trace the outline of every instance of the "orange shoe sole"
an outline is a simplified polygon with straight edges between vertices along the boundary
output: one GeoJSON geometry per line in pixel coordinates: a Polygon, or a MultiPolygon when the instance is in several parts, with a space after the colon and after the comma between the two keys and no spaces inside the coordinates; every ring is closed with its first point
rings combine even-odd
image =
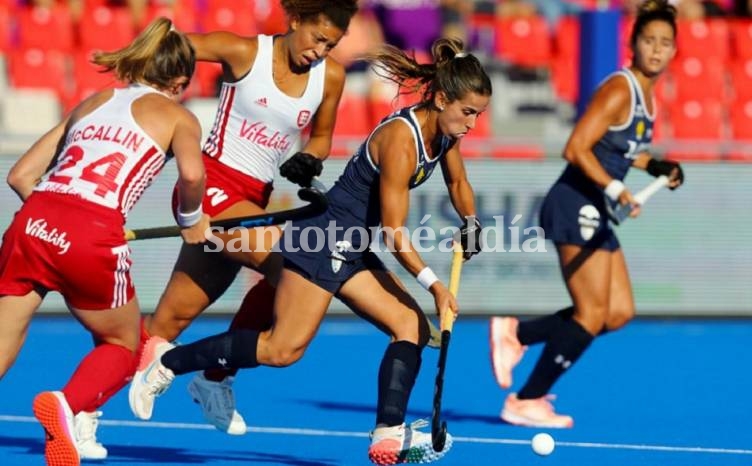
{"type": "Polygon", "coordinates": [[[65,414],[56,395],[51,392],[42,392],[35,397],[33,404],[33,413],[45,430],[45,455],[47,466],[80,466],[80,459],[76,448],[71,439],[73,434],[68,431],[65,419],[65,414]]]}

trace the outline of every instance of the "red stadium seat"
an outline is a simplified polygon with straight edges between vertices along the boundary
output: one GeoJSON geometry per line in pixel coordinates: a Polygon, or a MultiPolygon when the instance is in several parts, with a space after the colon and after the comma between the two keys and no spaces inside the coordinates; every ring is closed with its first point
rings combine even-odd
{"type": "Polygon", "coordinates": [[[368,107],[366,98],[358,95],[353,95],[343,94],[339,104],[333,138],[332,156],[342,156],[349,157],[357,148],[367,136],[371,130],[368,112],[368,107]]]}
{"type": "Polygon", "coordinates": [[[752,20],[748,19],[737,19],[731,21],[731,34],[733,49],[733,55],[738,59],[752,59],[752,20]]]}
{"type": "Polygon", "coordinates": [[[711,100],[686,100],[677,103],[671,114],[671,121],[676,149],[671,148],[669,158],[680,160],[703,161],[714,161],[719,159],[718,143],[724,138],[723,106],[719,101],[711,100]]]}
{"type": "Polygon", "coordinates": [[[745,140],[752,143],[752,97],[747,99],[737,101],[731,106],[730,110],[732,137],[738,140],[745,140]]]}
{"type": "Polygon", "coordinates": [[[62,52],[54,50],[46,50],[35,48],[28,49],[17,49],[10,52],[9,59],[10,85],[16,88],[50,89],[54,91],[63,99],[70,97],[72,89],[66,71],[66,56],[62,52]]]}
{"type": "Polygon", "coordinates": [[[630,40],[635,20],[635,16],[628,16],[626,15],[622,17],[619,34],[620,40],[620,53],[619,62],[623,66],[630,66],[632,59],[632,52],[630,40]]]}
{"type": "Polygon", "coordinates": [[[752,98],[752,56],[748,59],[744,60],[739,60],[732,62],[730,70],[735,100],[742,99],[752,98]]]}
{"type": "Polygon", "coordinates": [[[502,17],[497,20],[497,29],[495,50],[497,57],[518,66],[531,67],[547,67],[552,53],[552,42],[549,28],[544,18],[537,16],[531,17],[502,17]]]}
{"type": "Polygon", "coordinates": [[[49,8],[41,7],[26,7],[20,8],[16,11],[19,48],[36,48],[69,52],[74,47],[74,30],[70,11],[68,7],[63,4],[57,4],[49,8]]]}
{"type": "Polygon", "coordinates": [[[551,77],[554,91],[558,99],[571,103],[576,101],[578,94],[579,52],[580,42],[580,27],[578,18],[574,16],[566,16],[559,20],[555,28],[554,40],[553,57],[551,64],[551,77]]]}
{"type": "Polygon", "coordinates": [[[185,32],[192,32],[197,30],[198,23],[196,10],[192,1],[182,0],[176,0],[171,4],[156,4],[152,3],[148,8],[141,25],[141,30],[158,17],[165,17],[171,19],[178,30],[185,32]]]}
{"type": "Polygon", "coordinates": [[[224,30],[222,31],[230,31],[242,36],[248,36],[255,35],[257,30],[254,12],[254,2],[247,0],[213,0],[207,3],[207,9],[200,19],[204,32],[224,30]]]}
{"type": "Polygon", "coordinates": [[[102,68],[90,62],[93,51],[79,51],[74,52],[73,59],[73,74],[76,90],[74,101],[78,102],[105,88],[113,86],[123,86],[117,80],[112,73],[103,73],[99,71],[102,68]]]}
{"type": "Polygon", "coordinates": [[[276,34],[281,34],[286,32],[288,27],[286,15],[279,1],[273,1],[266,0],[254,2],[254,16],[256,23],[257,33],[269,35],[276,34]]]}
{"type": "Polygon", "coordinates": [[[2,54],[9,50],[11,43],[11,26],[9,6],[5,5],[0,5],[0,54],[2,54]]]}
{"type": "Polygon", "coordinates": [[[205,62],[200,61],[196,63],[196,68],[189,87],[186,91],[185,98],[196,97],[215,97],[219,95],[220,83],[221,82],[222,68],[219,63],[205,62]]]}
{"type": "Polygon", "coordinates": [[[727,160],[737,161],[752,162],[752,97],[742,100],[738,100],[731,106],[730,111],[731,132],[733,139],[733,146],[727,155],[727,160]]]}
{"type": "Polygon", "coordinates": [[[713,99],[721,101],[726,100],[729,95],[726,78],[726,73],[722,62],[717,58],[686,57],[674,59],[670,67],[671,72],[674,82],[676,100],[697,99],[713,99]]]}
{"type": "Polygon", "coordinates": [[[678,20],[677,23],[677,57],[694,57],[713,58],[725,63],[730,58],[730,39],[728,22],[724,19],[709,19],[705,20],[678,20]]]}
{"type": "Polygon", "coordinates": [[[98,7],[84,10],[80,23],[79,31],[80,35],[80,47],[84,50],[96,49],[101,50],[113,50],[121,48],[130,44],[135,36],[135,28],[131,13],[127,8],[119,7],[112,8],[108,7],[98,7]]]}

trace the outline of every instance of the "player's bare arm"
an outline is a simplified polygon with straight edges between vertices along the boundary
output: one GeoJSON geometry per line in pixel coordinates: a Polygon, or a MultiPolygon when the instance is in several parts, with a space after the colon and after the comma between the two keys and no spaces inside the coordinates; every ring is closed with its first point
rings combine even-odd
{"type": "Polygon", "coordinates": [[[337,111],[343,91],[345,80],[345,71],[343,66],[333,59],[327,57],[326,62],[326,73],[323,98],[315,115],[312,122],[311,135],[302,152],[308,153],[317,157],[323,160],[327,158],[331,149],[331,141],[336,121],[337,111]]]}
{"type": "Polygon", "coordinates": [[[9,185],[20,198],[23,202],[26,200],[47,170],[53,161],[57,151],[58,145],[66,130],[68,120],[67,118],[46,133],[31,146],[27,152],[23,154],[10,170],[7,177],[7,181],[9,185]]]}
{"type": "Polygon", "coordinates": [[[222,63],[225,75],[234,80],[238,80],[247,74],[253,66],[258,48],[258,41],[256,37],[250,38],[242,37],[230,32],[220,31],[203,34],[186,34],[195,50],[197,60],[222,63]]]}
{"type": "Polygon", "coordinates": [[[441,161],[442,172],[448,191],[453,206],[461,218],[465,218],[469,216],[475,216],[476,212],[474,192],[468,180],[464,164],[459,148],[459,144],[455,144],[452,148],[450,148],[441,161]]]}
{"type": "Polygon", "coordinates": [[[576,125],[566,145],[563,155],[566,160],[579,168],[584,174],[601,188],[605,188],[610,182],[611,178],[593,154],[592,149],[595,145],[605,134],[610,126],[617,125],[627,120],[631,101],[631,96],[627,80],[619,76],[615,76],[598,89],[586,111],[576,125]]]}

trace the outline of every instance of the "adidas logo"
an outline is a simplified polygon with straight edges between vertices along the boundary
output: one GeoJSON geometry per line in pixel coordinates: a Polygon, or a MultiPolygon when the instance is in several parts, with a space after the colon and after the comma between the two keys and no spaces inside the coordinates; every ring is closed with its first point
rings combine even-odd
{"type": "Polygon", "coordinates": [[[266,107],[268,106],[267,99],[266,97],[263,97],[258,99],[254,102],[258,105],[263,106],[261,107],[266,107]]]}

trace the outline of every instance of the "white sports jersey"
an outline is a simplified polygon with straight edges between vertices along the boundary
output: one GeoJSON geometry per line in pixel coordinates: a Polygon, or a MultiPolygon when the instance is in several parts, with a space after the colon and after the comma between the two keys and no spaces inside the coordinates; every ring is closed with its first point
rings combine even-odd
{"type": "Polygon", "coordinates": [[[300,140],[302,130],[308,125],[323,99],[325,76],[325,59],[312,63],[305,92],[300,98],[291,97],[281,91],[274,82],[272,73],[273,51],[273,37],[259,34],[257,54],[253,66],[246,76],[234,83],[223,83],[220,98],[220,103],[213,126],[204,147],[205,153],[232,168],[264,182],[273,181],[279,165],[300,140]]]}
{"type": "Polygon", "coordinates": [[[148,86],[135,84],[123,89],[115,89],[112,98],[74,124],[67,132],[64,146],[58,158],[57,164],[44,181],[35,187],[35,191],[55,192],[78,196],[88,201],[120,211],[125,219],[127,214],[164,165],[166,154],[136,122],[131,111],[131,105],[136,99],[152,92],[160,92],[148,86]]]}

